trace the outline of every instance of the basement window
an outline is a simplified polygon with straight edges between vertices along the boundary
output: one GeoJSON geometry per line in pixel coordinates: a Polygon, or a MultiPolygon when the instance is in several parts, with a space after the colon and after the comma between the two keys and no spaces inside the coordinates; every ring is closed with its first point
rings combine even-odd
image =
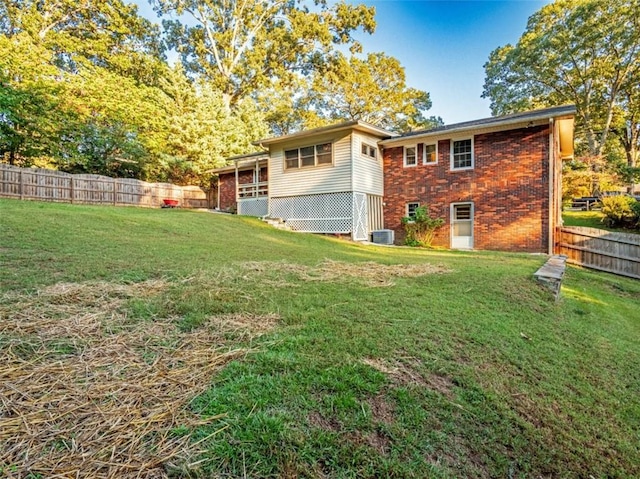
{"type": "Polygon", "coordinates": [[[406,204],[406,215],[408,218],[415,219],[416,209],[420,206],[420,202],[411,202],[406,204]]]}

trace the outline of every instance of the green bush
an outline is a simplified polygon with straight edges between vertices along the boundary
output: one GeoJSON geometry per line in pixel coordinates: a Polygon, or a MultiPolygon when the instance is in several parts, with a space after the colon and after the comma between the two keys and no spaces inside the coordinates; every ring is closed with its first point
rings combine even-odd
{"type": "Polygon", "coordinates": [[[630,196],[614,196],[601,199],[602,207],[602,212],[605,216],[603,220],[609,227],[637,227],[640,220],[640,203],[630,196]]]}
{"type": "Polygon", "coordinates": [[[432,218],[427,205],[417,207],[414,216],[406,217],[401,218],[406,233],[405,240],[405,244],[412,246],[432,247],[431,246],[436,230],[442,226],[445,222],[443,218],[432,218]]]}

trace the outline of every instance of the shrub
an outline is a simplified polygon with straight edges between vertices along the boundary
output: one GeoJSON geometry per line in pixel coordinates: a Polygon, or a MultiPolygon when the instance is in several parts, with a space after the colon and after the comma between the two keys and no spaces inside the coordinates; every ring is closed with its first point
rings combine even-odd
{"type": "Polygon", "coordinates": [[[605,216],[603,220],[608,226],[635,227],[640,220],[640,203],[630,196],[613,196],[602,198],[602,212],[605,216]]]}
{"type": "Polygon", "coordinates": [[[405,240],[405,244],[412,246],[430,247],[437,229],[441,227],[446,222],[441,218],[432,218],[427,205],[416,208],[414,216],[402,218],[402,223],[404,227],[406,235],[405,240]]]}

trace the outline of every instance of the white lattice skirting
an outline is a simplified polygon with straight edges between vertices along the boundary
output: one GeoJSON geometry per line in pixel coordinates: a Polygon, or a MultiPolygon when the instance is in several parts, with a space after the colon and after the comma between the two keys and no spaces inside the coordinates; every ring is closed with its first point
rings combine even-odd
{"type": "Polygon", "coordinates": [[[251,198],[249,199],[240,199],[238,202],[238,208],[237,215],[254,216],[266,216],[268,213],[268,198],[251,198]]]}
{"type": "Polygon", "coordinates": [[[291,229],[302,232],[319,233],[351,233],[353,226],[353,194],[349,192],[308,195],[280,198],[270,198],[269,216],[276,218],[282,218],[291,229]]]}

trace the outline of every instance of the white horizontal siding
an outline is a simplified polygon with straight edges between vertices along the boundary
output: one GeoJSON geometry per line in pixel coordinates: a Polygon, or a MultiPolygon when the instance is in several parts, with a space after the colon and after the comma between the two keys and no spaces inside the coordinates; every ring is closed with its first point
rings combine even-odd
{"type": "Polygon", "coordinates": [[[355,130],[352,136],[353,152],[353,179],[352,183],[354,191],[381,196],[383,195],[383,161],[381,152],[379,150],[375,159],[362,154],[362,143],[366,143],[377,148],[377,143],[380,139],[355,130]]]}
{"type": "Polygon", "coordinates": [[[309,138],[300,141],[274,145],[270,146],[269,171],[269,197],[273,198],[293,196],[351,191],[351,135],[347,132],[340,132],[330,136],[321,136],[309,138]],[[331,141],[333,144],[333,165],[284,170],[284,151],[291,149],[325,143],[331,141]]]}

